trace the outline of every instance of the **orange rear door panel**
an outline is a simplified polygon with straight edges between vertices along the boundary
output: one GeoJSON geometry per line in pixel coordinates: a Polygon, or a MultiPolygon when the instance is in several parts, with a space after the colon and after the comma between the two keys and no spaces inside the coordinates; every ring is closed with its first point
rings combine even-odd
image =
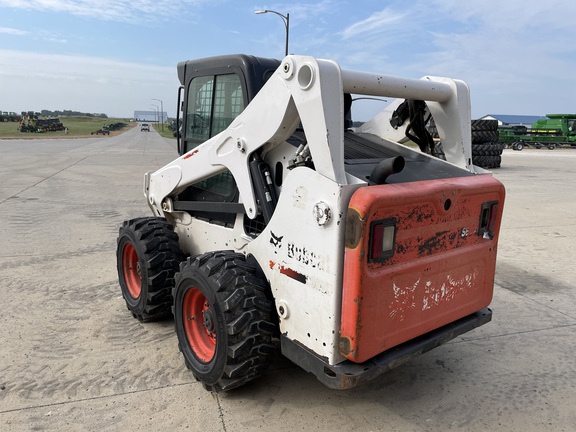
{"type": "Polygon", "coordinates": [[[340,348],[342,355],[355,362],[362,362],[386,350],[479,310],[489,305],[492,299],[498,236],[504,200],[504,187],[489,174],[465,177],[365,187],[358,189],[353,195],[348,208],[340,348]],[[394,221],[396,229],[392,256],[370,263],[370,227],[372,222],[380,220],[394,221]],[[489,232],[483,235],[481,215],[486,203],[493,206],[489,232]]]}

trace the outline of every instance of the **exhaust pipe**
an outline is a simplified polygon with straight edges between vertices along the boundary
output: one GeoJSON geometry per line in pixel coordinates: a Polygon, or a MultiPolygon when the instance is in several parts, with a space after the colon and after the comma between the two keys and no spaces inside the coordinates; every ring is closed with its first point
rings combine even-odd
{"type": "Polygon", "coordinates": [[[369,178],[369,185],[376,185],[385,184],[386,180],[390,175],[401,172],[405,166],[405,160],[403,156],[397,156],[397,157],[385,159],[379,162],[378,164],[372,171],[369,178]]]}

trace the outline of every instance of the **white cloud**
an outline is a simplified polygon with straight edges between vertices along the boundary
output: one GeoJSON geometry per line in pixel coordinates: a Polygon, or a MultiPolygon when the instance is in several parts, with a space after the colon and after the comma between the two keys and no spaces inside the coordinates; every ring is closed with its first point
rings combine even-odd
{"type": "Polygon", "coordinates": [[[278,4],[274,4],[270,6],[256,7],[253,10],[274,10],[283,14],[290,13],[291,18],[294,17],[298,19],[294,20],[291,20],[293,25],[298,25],[298,23],[308,20],[316,20],[320,16],[330,12],[335,8],[339,1],[329,0],[323,0],[319,2],[309,3],[297,3],[295,2],[278,4]]]}
{"type": "Polygon", "coordinates": [[[347,39],[368,33],[387,31],[392,27],[397,27],[405,24],[404,19],[407,15],[405,12],[397,13],[389,8],[385,8],[384,10],[375,13],[366,19],[355,23],[347,27],[342,34],[343,39],[347,39]]]}
{"type": "Polygon", "coordinates": [[[0,27],[0,34],[4,34],[20,36],[27,35],[29,32],[22,30],[10,28],[2,27],[0,27]]]}
{"type": "Polygon", "coordinates": [[[0,80],[3,84],[0,88],[0,100],[4,103],[3,109],[15,112],[48,109],[68,109],[86,112],[103,112],[111,116],[130,117],[134,110],[147,110],[152,102],[151,98],[163,99],[165,110],[171,115],[175,115],[176,95],[178,84],[175,67],[162,67],[136,63],[115,61],[105,58],[25,52],[0,49],[0,80]]]}
{"type": "Polygon", "coordinates": [[[182,0],[175,2],[168,0],[140,0],[136,1],[126,0],[0,0],[0,6],[8,8],[38,11],[63,12],[78,16],[90,17],[98,20],[128,22],[144,22],[174,16],[186,9],[190,10],[192,6],[196,6],[211,0],[182,0]]]}
{"type": "Polygon", "coordinates": [[[448,74],[467,80],[471,88],[473,110],[478,114],[494,113],[531,114],[537,115],[555,112],[573,111],[571,99],[576,97],[572,77],[576,74],[575,49],[573,42],[576,38],[576,28],[566,20],[557,19],[559,11],[564,16],[576,16],[576,3],[552,0],[546,3],[531,3],[528,8],[524,1],[514,0],[502,2],[470,0],[463,9],[458,1],[450,0],[437,0],[431,6],[453,23],[448,31],[431,33],[435,47],[434,51],[422,56],[423,61],[430,67],[431,73],[448,74]]]}
{"type": "Polygon", "coordinates": [[[479,23],[483,26],[492,28],[505,29],[511,33],[522,32],[528,34],[533,34],[536,38],[541,37],[542,32],[547,33],[554,30],[574,28],[573,22],[568,18],[576,15],[576,3],[563,0],[549,0],[545,2],[527,2],[523,0],[467,0],[464,8],[460,0],[433,0],[429,6],[439,14],[445,15],[464,23],[479,23]]]}
{"type": "Polygon", "coordinates": [[[496,1],[492,0],[467,0],[464,8],[460,0],[418,0],[412,3],[388,2],[385,9],[364,16],[347,26],[338,38],[339,46],[334,51],[334,56],[344,68],[368,70],[382,73],[416,78],[427,74],[464,79],[471,87],[473,116],[480,116],[488,113],[533,114],[572,111],[576,91],[572,77],[576,75],[576,26],[558,16],[576,16],[576,3],[562,0],[526,4],[523,0],[496,1]]]}

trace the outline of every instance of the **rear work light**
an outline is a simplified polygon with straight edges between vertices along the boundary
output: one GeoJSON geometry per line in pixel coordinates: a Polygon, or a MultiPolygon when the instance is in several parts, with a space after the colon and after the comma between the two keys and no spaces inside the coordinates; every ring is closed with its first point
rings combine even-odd
{"type": "Polygon", "coordinates": [[[480,216],[478,235],[479,235],[486,239],[494,239],[494,232],[498,211],[498,207],[499,203],[496,201],[490,201],[482,204],[480,216]]]}
{"type": "Polygon", "coordinates": [[[389,218],[372,222],[370,226],[369,253],[368,262],[381,262],[393,256],[394,255],[396,231],[396,218],[389,218]]]}

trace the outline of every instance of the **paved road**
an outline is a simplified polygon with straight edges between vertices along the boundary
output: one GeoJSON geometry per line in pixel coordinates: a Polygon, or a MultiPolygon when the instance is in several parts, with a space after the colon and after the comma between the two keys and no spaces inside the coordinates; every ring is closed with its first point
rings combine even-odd
{"type": "Polygon", "coordinates": [[[211,431],[445,431],[449,430],[492,431],[576,431],[576,361],[576,269],[573,262],[576,233],[576,150],[505,151],[503,165],[495,174],[507,187],[507,202],[499,252],[493,322],[392,371],[362,387],[349,391],[332,391],[280,356],[264,377],[230,393],[217,396],[205,391],[184,367],[171,321],[142,324],[130,316],[120,295],[115,268],[115,238],[122,220],[150,213],[142,196],[142,174],[159,167],[176,157],[174,143],[153,132],[147,133],[134,129],[116,137],[57,140],[0,140],[0,430],[15,431],[47,430],[64,431],[194,430],[211,431]]]}

